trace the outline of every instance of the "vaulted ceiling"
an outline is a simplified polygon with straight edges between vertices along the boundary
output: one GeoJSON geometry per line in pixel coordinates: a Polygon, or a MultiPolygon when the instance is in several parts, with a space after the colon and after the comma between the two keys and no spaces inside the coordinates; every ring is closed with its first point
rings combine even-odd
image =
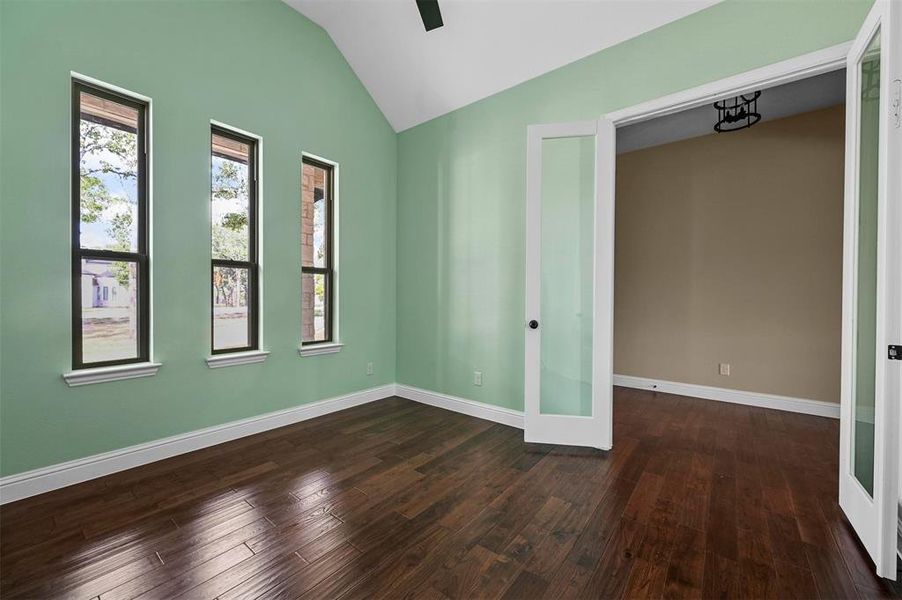
{"type": "Polygon", "coordinates": [[[445,26],[426,32],[414,0],[284,0],[287,4],[325,28],[396,131],[402,131],[554,69],[717,3],[721,0],[438,0],[445,26]]]}

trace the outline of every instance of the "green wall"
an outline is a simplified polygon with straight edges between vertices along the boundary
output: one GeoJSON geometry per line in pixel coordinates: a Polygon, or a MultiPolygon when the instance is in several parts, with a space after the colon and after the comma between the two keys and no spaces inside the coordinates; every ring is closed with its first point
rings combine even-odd
{"type": "Polygon", "coordinates": [[[0,268],[3,277],[0,292],[0,432],[3,476],[14,473],[395,381],[396,209],[397,137],[324,31],[278,0],[203,2],[1,0],[0,5],[0,153],[0,268]],[[69,226],[70,70],[150,96],[153,100],[153,307],[155,359],[164,363],[156,377],[68,388],[59,376],[70,368],[70,267],[69,226]],[[263,136],[263,347],[273,352],[265,363],[212,370],[206,366],[210,332],[209,122],[212,118],[263,136]],[[299,163],[302,149],[341,163],[341,330],[345,348],[337,355],[300,358],[296,350],[300,336],[299,163]],[[374,362],[375,376],[364,375],[367,361],[374,362]]]}
{"type": "Polygon", "coordinates": [[[514,409],[523,408],[525,195],[526,131],[527,124],[596,118],[604,113],[852,39],[864,18],[871,0],[768,2],[730,0],[406,131],[399,135],[398,224],[398,382],[514,409]],[[472,385],[475,369],[483,371],[483,387],[472,385]]]}

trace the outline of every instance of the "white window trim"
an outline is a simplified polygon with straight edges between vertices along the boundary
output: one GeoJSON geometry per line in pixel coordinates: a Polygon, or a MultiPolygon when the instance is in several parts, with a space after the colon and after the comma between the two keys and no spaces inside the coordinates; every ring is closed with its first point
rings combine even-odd
{"type": "Polygon", "coordinates": [[[301,151],[302,159],[309,158],[330,165],[332,169],[332,190],[333,194],[332,203],[332,332],[332,340],[328,342],[303,344],[303,338],[299,344],[298,351],[300,356],[312,356],[339,352],[344,345],[341,338],[339,301],[341,289],[340,276],[340,208],[341,204],[340,181],[340,166],[338,162],[309,152],[301,151]]]}
{"type": "Polygon", "coordinates": [[[264,350],[253,350],[244,352],[217,354],[206,358],[206,362],[209,368],[213,369],[218,368],[248,364],[263,363],[271,352],[264,350]]]}
{"type": "Polygon", "coordinates": [[[300,345],[298,349],[299,355],[303,357],[327,354],[332,354],[340,352],[344,344],[339,342],[322,342],[324,343],[314,344],[300,345]]]}
{"type": "Polygon", "coordinates": [[[75,387],[92,384],[154,376],[163,364],[155,362],[142,362],[129,364],[82,369],[75,370],[62,374],[62,377],[69,387],[75,387]]]}

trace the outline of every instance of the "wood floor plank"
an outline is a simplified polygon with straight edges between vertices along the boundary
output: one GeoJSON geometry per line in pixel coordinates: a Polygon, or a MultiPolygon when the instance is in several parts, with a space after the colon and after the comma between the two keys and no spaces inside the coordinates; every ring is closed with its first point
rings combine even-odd
{"type": "Polygon", "coordinates": [[[741,598],[741,570],[737,560],[723,556],[717,552],[706,551],[702,592],[702,598],[741,598]]]}
{"type": "Polygon", "coordinates": [[[705,560],[705,538],[704,533],[684,526],[680,526],[676,536],[675,549],[671,556],[666,578],[663,598],[671,598],[701,597],[704,582],[705,560]]]}
{"type": "Polygon", "coordinates": [[[623,517],[610,540],[607,544],[599,562],[586,584],[583,594],[588,597],[599,598],[617,598],[622,597],[628,584],[638,548],[646,532],[646,526],[642,523],[623,517]]]}
{"type": "MultiPolygon", "coordinates": [[[[162,562],[160,566],[100,595],[103,600],[124,600],[135,597],[166,583],[171,579],[206,564],[205,570],[215,570],[216,562],[209,562],[217,559],[221,561],[224,554],[236,547],[241,548],[247,540],[272,527],[265,519],[259,519],[201,546],[189,546],[181,551],[163,555],[157,552],[162,562]]],[[[242,549],[238,554],[247,555],[242,549]]]]}
{"type": "Polygon", "coordinates": [[[336,548],[314,564],[289,559],[281,563],[281,568],[261,570],[220,595],[218,600],[232,600],[258,598],[294,598],[310,589],[337,571],[341,570],[359,558],[360,553],[348,544],[336,548]]]}
{"type": "Polygon", "coordinates": [[[521,600],[524,598],[539,598],[544,594],[548,586],[548,582],[539,576],[527,571],[521,571],[520,573],[502,597],[506,600],[521,600]]]}
{"type": "Polygon", "coordinates": [[[777,560],[774,564],[776,573],[776,579],[774,587],[774,597],[779,598],[820,598],[815,582],[810,570],[785,562],[777,560]]]}
{"type": "Polygon", "coordinates": [[[395,558],[380,561],[369,573],[365,582],[349,594],[348,598],[368,598],[375,594],[384,594],[388,596],[401,595],[405,580],[409,573],[416,571],[430,555],[445,540],[450,533],[442,527],[433,527],[420,538],[418,542],[407,548],[395,558]]]}

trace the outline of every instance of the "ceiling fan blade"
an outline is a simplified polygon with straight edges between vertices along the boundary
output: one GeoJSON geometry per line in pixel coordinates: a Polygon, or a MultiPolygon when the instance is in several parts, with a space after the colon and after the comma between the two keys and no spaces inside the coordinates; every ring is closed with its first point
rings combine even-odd
{"type": "Polygon", "coordinates": [[[415,0],[422,19],[426,32],[443,26],[443,22],[439,5],[437,0],[415,0]]]}

